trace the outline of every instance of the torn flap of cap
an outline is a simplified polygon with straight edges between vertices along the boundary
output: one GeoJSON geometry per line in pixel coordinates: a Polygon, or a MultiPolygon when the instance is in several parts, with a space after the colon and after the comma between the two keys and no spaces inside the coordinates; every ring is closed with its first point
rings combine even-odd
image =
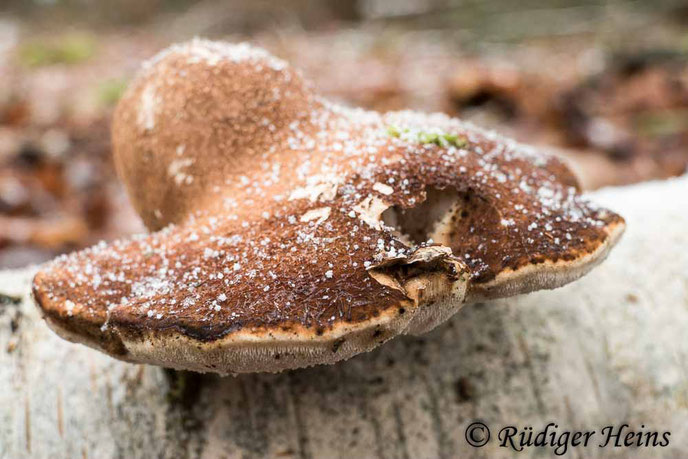
{"type": "MultiPolygon", "coordinates": [[[[408,256],[398,256],[385,259],[377,264],[371,265],[368,271],[373,278],[381,284],[401,291],[417,303],[422,299],[429,300],[427,296],[422,298],[424,287],[418,284],[418,279],[439,276],[445,279],[448,285],[455,283],[467,284],[469,277],[469,271],[464,263],[459,259],[453,256],[450,248],[441,246],[419,247],[408,256]]],[[[441,296],[441,292],[435,291],[433,293],[441,296]]],[[[462,297],[459,301],[464,302],[462,297]]]]}

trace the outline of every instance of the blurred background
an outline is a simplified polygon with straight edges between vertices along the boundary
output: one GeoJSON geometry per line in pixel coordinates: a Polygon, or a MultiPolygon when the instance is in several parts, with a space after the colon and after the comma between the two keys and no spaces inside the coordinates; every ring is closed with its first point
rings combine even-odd
{"type": "Polygon", "coordinates": [[[279,0],[193,1],[177,0],[1,0],[0,5],[0,268],[24,266],[107,239],[143,230],[115,176],[110,155],[109,124],[113,107],[141,61],[173,42],[199,36],[236,41],[248,39],[301,68],[321,92],[342,103],[380,110],[410,109],[445,112],[493,129],[568,158],[587,189],[681,175],[688,165],[688,2],[675,0],[634,1],[566,0],[359,0],[355,1],[279,0]]]}

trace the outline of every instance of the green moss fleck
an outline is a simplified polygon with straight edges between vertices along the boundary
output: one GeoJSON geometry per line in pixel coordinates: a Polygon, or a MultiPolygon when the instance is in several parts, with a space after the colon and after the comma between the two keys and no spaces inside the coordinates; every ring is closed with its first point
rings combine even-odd
{"type": "Polygon", "coordinates": [[[466,138],[456,134],[419,131],[414,134],[408,128],[404,129],[394,126],[387,126],[387,133],[392,137],[401,138],[403,134],[405,138],[412,140],[414,139],[423,144],[434,144],[441,147],[445,147],[452,146],[458,148],[462,148],[467,146],[467,142],[466,138]]]}

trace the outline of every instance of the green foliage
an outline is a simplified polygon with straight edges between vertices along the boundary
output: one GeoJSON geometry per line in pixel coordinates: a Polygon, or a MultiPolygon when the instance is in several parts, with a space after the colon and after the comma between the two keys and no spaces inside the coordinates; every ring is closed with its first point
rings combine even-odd
{"type": "Polygon", "coordinates": [[[90,35],[82,34],[73,33],[55,37],[48,37],[38,40],[28,42],[20,46],[18,52],[18,56],[21,63],[29,67],[35,67],[59,64],[73,65],[87,60],[95,54],[96,48],[95,40],[90,35]]]}
{"type": "Polygon", "coordinates": [[[97,89],[97,96],[99,101],[106,106],[110,106],[116,104],[121,97],[127,86],[127,81],[124,79],[111,79],[102,82],[97,89]]]}
{"type": "Polygon", "coordinates": [[[666,110],[648,111],[637,114],[634,119],[634,123],[637,130],[644,136],[654,138],[680,134],[688,131],[688,110],[684,109],[675,109],[673,110],[666,110]]]}

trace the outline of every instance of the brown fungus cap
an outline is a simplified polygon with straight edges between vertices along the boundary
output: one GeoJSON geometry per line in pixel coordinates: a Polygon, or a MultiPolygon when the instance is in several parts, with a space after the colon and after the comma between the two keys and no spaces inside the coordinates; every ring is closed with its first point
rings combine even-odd
{"type": "Polygon", "coordinates": [[[193,370],[226,373],[279,370],[341,360],[370,349],[398,334],[425,332],[445,320],[466,303],[563,285],[584,274],[603,258],[623,231],[623,219],[582,199],[575,178],[561,161],[447,116],[400,112],[381,114],[336,106],[317,96],[296,71],[264,51],[247,46],[196,40],[165,50],[148,63],[120,101],[113,123],[115,163],[134,205],[153,234],[105,244],[59,258],[44,267],[34,278],[34,295],[51,327],[67,339],[84,343],[122,359],[193,370]]]}

